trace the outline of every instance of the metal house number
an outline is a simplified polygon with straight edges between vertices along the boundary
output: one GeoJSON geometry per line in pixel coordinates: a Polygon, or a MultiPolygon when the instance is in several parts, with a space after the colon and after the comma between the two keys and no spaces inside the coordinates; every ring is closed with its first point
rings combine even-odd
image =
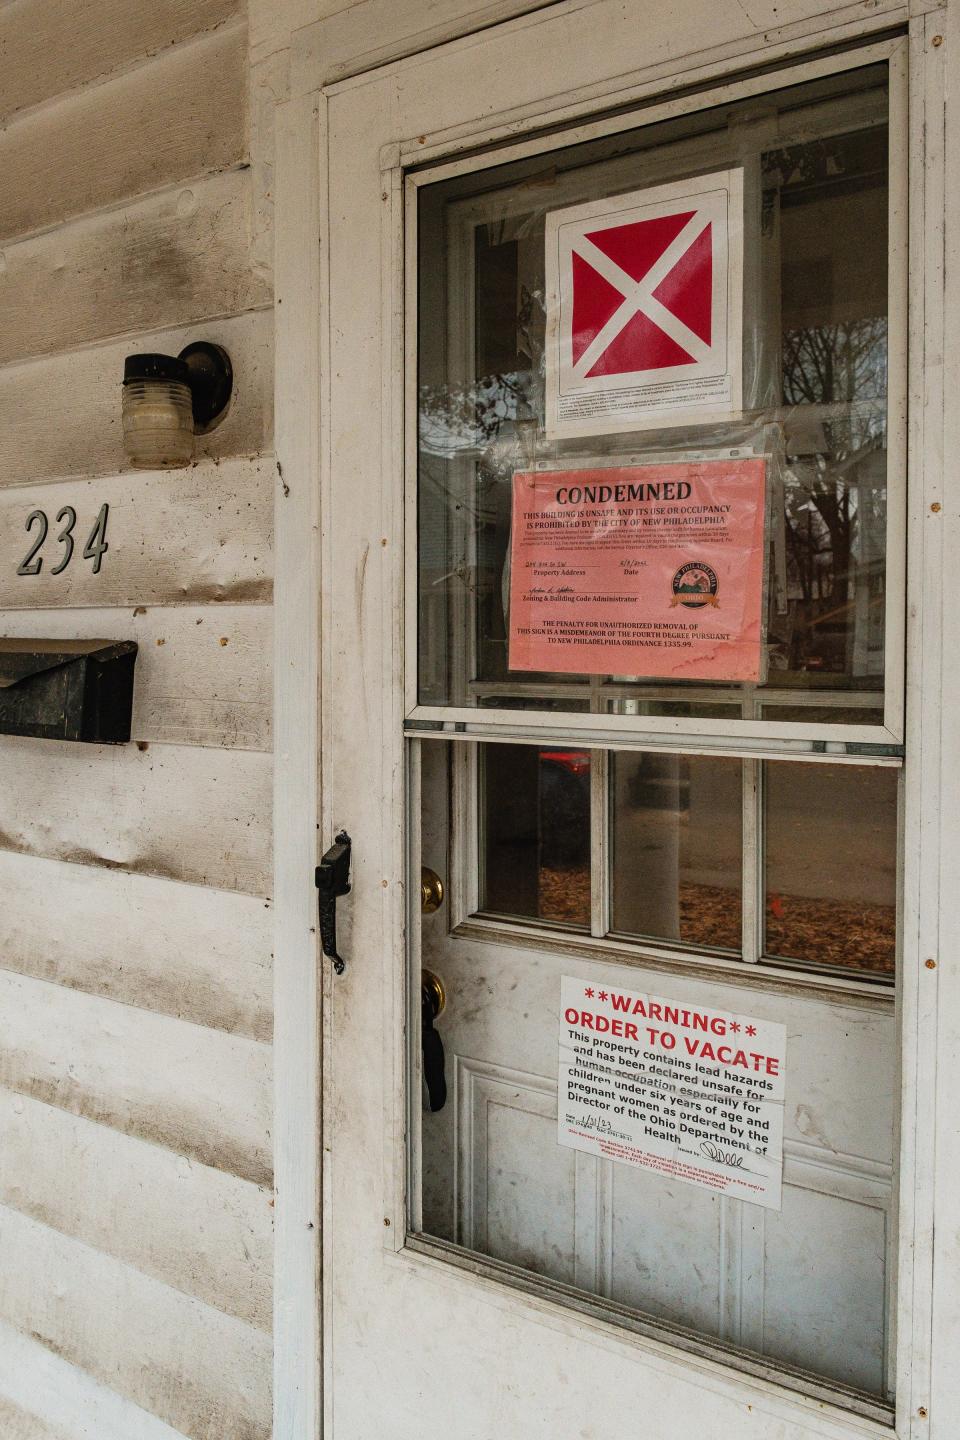
{"type": "MultiPolygon", "coordinates": [[[[40,553],[48,534],[49,521],[45,511],[38,509],[30,513],[24,524],[28,534],[36,533],[33,543],[17,568],[17,576],[31,576],[39,574],[43,565],[43,557],[40,553]]],[[[58,575],[65,570],[73,558],[75,546],[73,533],[78,515],[72,506],[66,505],[57,513],[54,524],[61,526],[55,540],[64,547],[57,563],[50,568],[50,575],[58,575]]],[[[108,503],[103,503],[83,548],[82,557],[93,562],[93,574],[99,573],[104,552],[109,548],[106,539],[106,531],[109,508],[108,503]]]]}

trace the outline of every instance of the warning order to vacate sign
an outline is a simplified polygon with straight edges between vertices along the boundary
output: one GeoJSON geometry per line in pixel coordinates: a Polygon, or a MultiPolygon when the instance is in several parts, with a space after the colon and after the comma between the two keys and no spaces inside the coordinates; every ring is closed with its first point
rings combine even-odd
{"type": "Polygon", "coordinates": [[[783,1110],[787,1030],[780,1024],[563,976],[561,983],[559,1050],[558,1135],[559,1144],[772,1209],[781,1208],[783,1110]]]}

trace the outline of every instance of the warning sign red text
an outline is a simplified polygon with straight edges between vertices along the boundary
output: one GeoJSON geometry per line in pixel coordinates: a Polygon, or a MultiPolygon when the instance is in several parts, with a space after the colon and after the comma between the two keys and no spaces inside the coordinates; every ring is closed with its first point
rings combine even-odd
{"type": "Polygon", "coordinates": [[[786,1029],[781,1024],[563,977],[561,983],[558,1110],[558,1143],[769,1208],[780,1209],[786,1029]]]}

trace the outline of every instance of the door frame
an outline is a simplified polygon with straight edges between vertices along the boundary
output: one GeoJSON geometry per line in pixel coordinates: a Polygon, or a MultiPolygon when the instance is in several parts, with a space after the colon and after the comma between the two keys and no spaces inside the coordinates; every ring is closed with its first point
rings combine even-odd
{"type": "MultiPolygon", "coordinates": [[[[944,399],[960,387],[960,353],[943,356],[944,316],[960,306],[960,199],[944,187],[946,136],[960,126],[944,108],[960,77],[960,26],[928,0],[826,6],[811,0],[803,20],[770,31],[731,0],[720,0],[717,45],[691,53],[682,38],[703,24],[699,0],[684,0],[656,18],[634,0],[620,11],[643,16],[647,52],[661,58],[582,88],[569,84],[550,102],[532,101],[481,125],[457,126],[390,146],[381,158],[388,175],[410,157],[436,159],[669,90],[679,77],[699,86],[910,23],[910,450],[906,844],[903,911],[902,1078],[897,1437],[948,1439],[960,1392],[950,1359],[960,1338],[956,1301],[942,1281],[957,1264],[960,1223],[960,1144],[950,1120],[960,1022],[960,969],[950,957],[960,939],[960,894],[940,877],[960,845],[960,806],[941,805],[941,785],[957,785],[960,748],[960,674],[950,675],[945,658],[960,653],[960,617],[943,607],[943,556],[960,552],[960,506],[948,489],[943,454],[958,452],[960,416],[944,399]],[[937,1285],[932,1270],[937,1223],[937,1285]],[[944,254],[955,260],[945,278],[944,254]],[[671,48],[669,25],[681,39],[671,48]]],[[[338,821],[323,802],[323,695],[335,682],[325,562],[334,539],[321,526],[333,479],[324,393],[329,338],[323,321],[330,216],[324,159],[327,105],[346,86],[365,81],[339,79],[371,45],[363,34],[338,49],[335,17],[297,32],[291,57],[292,93],[276,107],[276,327],[275,860],[275,1158],[276,1182],[275,1435],[303,1440],[323,1432],[322,1337],[330,1306],[320,1264],[324,1213],[321,1071],[329,972],[318,951],[312,869],[338,821]]],[[[749,1397],[763,1382],[647,1341],[652,1366],[699,1371],[705,1386],[749,1397]]],[[[493,1279],[452,1274],[447,1264],[405,1249],[398,1262],[442,1267],[452,1283],[481,1284],[505,1305],[527,1304],[556,1324],[582,1328],[589,1322],[531,1294],[521,1303],[493,1279]]],[[[485,33],[508,36],[537,24],[567,36],[602,0],[560,0],[485,33]]],[[[812,1426],[811,1407],[773,1383],[762,1386],[765,1411],[787,1423],[812,1426]]],[[[825,1436],[890,1435],[889,1429],[829,1407],[816,1427],[825,1436]]],[[[428,55],[455,60],[479,42],[468,35],[410,59],[388,60],[391,71],[407,74],[428,55]]],[[[389,235],[402,224],[402,187],[394,185],[383,208],[389,235]]],[[[624,63],[624,48],[611,36],[609,71],[624,63]]],[[[394,1204],[402,1214],[402,1133],[394,1204]]],[[[417,50],[407,33],[392,43],[395,55],[417,50]]],[[[385,657],[387,682],[399,691],[397,668],[385,657]]],[[[402,1227],[386,1237],[389,1247],[402,1249],[402,1227]]],[[[402,719],[399,693],[389,712],[402,719]]],[[[469,29],[469,16],[446,33],[469,29]]]]}

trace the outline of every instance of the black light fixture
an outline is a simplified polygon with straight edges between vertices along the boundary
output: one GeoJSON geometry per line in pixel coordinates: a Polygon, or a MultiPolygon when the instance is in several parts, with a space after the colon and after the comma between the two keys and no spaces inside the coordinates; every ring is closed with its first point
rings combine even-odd
{"type": "Polygon", "coordinates": [[[212,342],[196,341],[185,347],[177,357],[159,354],[136,354],[125,357],[122,412],[125,453],[130,463],[139,468],[166,468],[184,466],[192,460],[194,435],[209,432],[223,419],[232,393],[233,373],[229,356],[222,347],[212,342]]]}

